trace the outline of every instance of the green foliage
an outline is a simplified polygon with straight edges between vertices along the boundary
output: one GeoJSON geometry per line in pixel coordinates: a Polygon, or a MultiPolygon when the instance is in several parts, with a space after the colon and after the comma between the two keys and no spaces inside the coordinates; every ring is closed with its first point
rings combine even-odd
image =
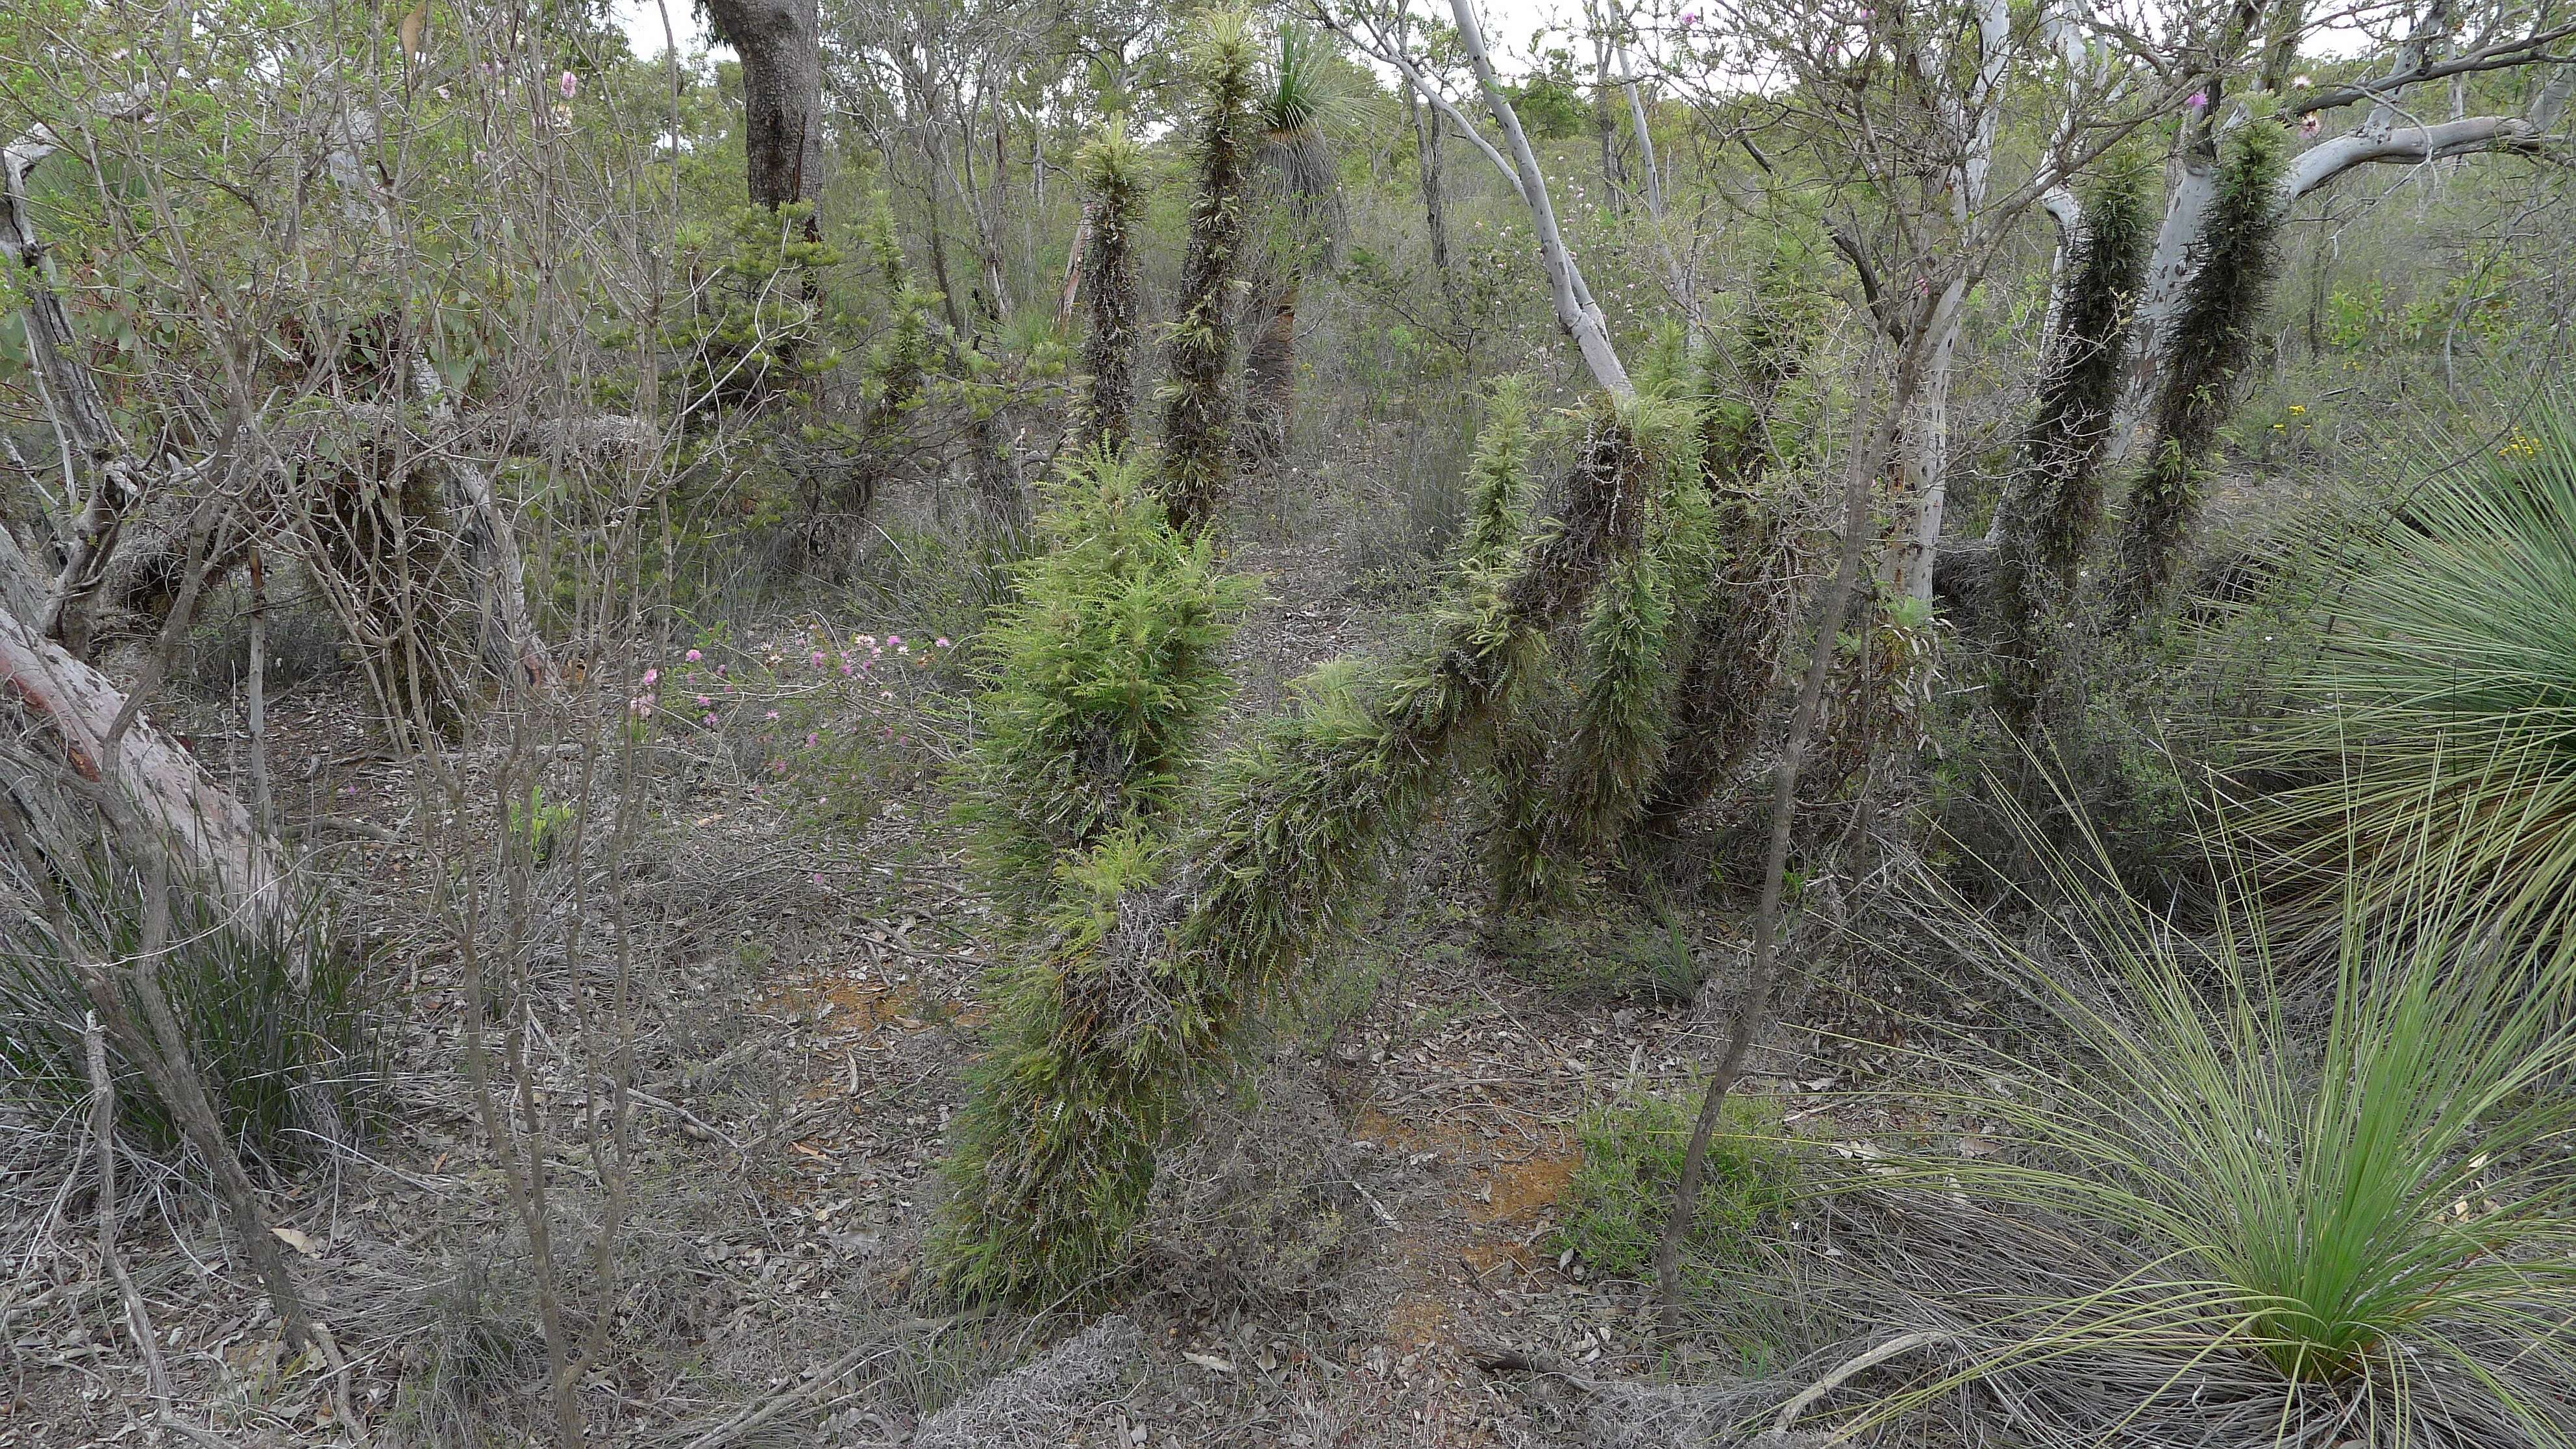
{"type": "Polygon", "coordinates": [[[2308,708],[2264,753],[2273,767],[2327,776],[2259,804],[2256,817],[2286,841],[2300,864],[2331,879],[2352,866],[2439,840],[2461,851],[2473,867],[2466,876],[2482,900],[2546,910],[2553,931],[2576,921],[2576,413],[2562,396],[2502,444],[2482,469],[2438,479],[2409,499],[2404,517],[2342,564],[2334,583],[2340,618],[2316,670],[2296,688],[2308,708]]]}
{"type": "Polygon", "coordinates": [[[2011,1153],[1926,1161],[1904,1175],[1931,1192],[1964,1193],[2011,1213],[2038,1213],[2048,1242],[2072,1230],[2106,1250],[2113,1279],[2073,1301],[2033,1302],[2010,1292],[1976,1295],[2007,1342],[1963,1377],[2101,1350],[2165,1355],[2180,1374],[2215,1353],[2251,1355],[2289,1385],[2343,1385],[2336,1402],[2386,1405],[2400,1442],[2419,1441],[2415,1415],[2462,1415],[2464,1393],[2547,1444],[2567,1442],[2568,1324],[2576,1319],[2576,1225],[2567,1211],[2576,1178],[2563,1145],[2576,1105],[2557,1085],[2576,1060],[2576,938],[2532,948],[2512,922],[2484,914],[2477,857],[2436,841],[2356,875],[2344,895],[2322,1020],[2294,1006],[2244,862],[2230,858],[2215,930],[2197,942],[2175,934],[2158,906],[2106,889],[2099,846],[2083,861],[2051,853],[2060,898],[2081,901],[2079,951],[2034,953],[1989,925],[1991,913],[1951,901],[1952,938],[2047,1007],[2081,1054],[2075,1077],[2014,1061],[2001,1070],[2046,1089],[1972,1101],[1963,1110],[2001,1123],[2011,1153]]]}
{"type": "Polygon", "coordinates": [[[740,206],[712,224],[683,228],[677,244],[691,282],[685,310],[665,324],[664,343],[676,354],[682,413],[709,414],[808,399],[817,378],[839,365],[840,353],[826,341],[834,328],[811,282],[844,261],[837,249],[809,235],[810,202],[779,208],[740,206]]]}
{"type": "Polygon", "coordinates": [[[1539,68],[1523,80],[1503,87],[1527,134],[1534,140],[1560,140],[1579,134],[1589,122],[1590,112],[1583,99],[1574,71],[1572,53],[1560,47],[1544,51],[1539,68]]]}
{"type": "Polygon", "coordinates": [[[514,797],[507,802],[508,830],[532,862],[542,865],[547,862],[556,848],[576,825],[576,815],[570,806],[546,802],[542,784],[532,784],[524,800],[514,797]]]}
{"type": "Polygon", "coordinates": [[[890,322],[883,336],[871,346],[863,362],[860,385],[862,408],[858,439],[862,446],[882,453],[902,431],[907,417],[923,405],[934,355],[934,324],[930,309],[938,303],[938,294],[915,287],[895,229],[890,201],[884,192],[873,195],[865,228],[865,245],[891,307],[890,322]]]}
{"type": "MultiPolygon", "coordinates": [[[[1597,1273],[1616,1278],[1642,1278],[1650,1272],[1662,1225],[1669,1212],[1696,1116],[1695,1097],[1640,1094],[1588,1108],[1575,1127],[1583,1158],[1561,1203],[1564,1217],[1555,1239],[1597,1273]]],[[[1709,1266],[1747,1253],[1758,1229],[1785,1209],[1795,1193],[1795,1157],[1776,1106],[1761,1097],[1730,1095],[1709,1148],[1703,1185],[1686,1248],[1694,1260],[1692,1277],[1704,1277],[1709,1266]]]]}
{"type": "Polygon", "coordinates": [[[1175,525],[1190,534],[1206,528],[1226,495],[1233,470],[1233,328],[1230,316],[1231,285],[1240,272],[1246,193],[1254,139],[1253,90],[1257,52],[1248,14],[1229,10],[1213,12],[1200,22],[1197,72],[1202,94],[1192,140],[1197,186],[1191,208],[1180,305],[1167,339],[1170,380],[1163,386],[1163,495],[1175,525]]]}
{"type": "Polygon", "coordinates": [[[1125,1261],[1159,1145],[1191,1081],[1224,1062],[1235,1025],[1278,994],[1296,967],[1347,924],[1390,855],[1445,787],[1456,756],[1478,742],[1542,656],[1541,630],[1582,602],[1606,564],[1635,544],[1633,443],[1607,422],[1570,482],[1565,513],[1506,570],[1477,570],[1396,657],[1377,664],[1346,663],[1311,676],[1294,711],[1271,721],[1223,763],[1191,837],[1158,856],[1121,835],[1073,864],[1048,947],[1005,975],[992,1043],[944,1170],[952,1191],[930,1245],[934,1275],[954,1295],[1043,1300],[1096,1288],[1125,1261]]]}
{"type": "Polygon", "coordinates": [[[1513,765],[1498,780],[1506,791],[1537,786],[1541,799],[1504,798],[1487,853],[1501,903],[1516,906],[1559,894],[1583,862],[1613,848],[1637,816],[1663,763],[1679,677],[1672,657],[1694,618],[1716,563],[1715,519],[1698,476],[1696,412],[1686,407],[1647,396],[1628,408],[1624,431],[1639,441],[1639,453],[1628,465],[1661,480],[1647,546],[1615,565],[1603,581],[1574,644],[1579,655],[1561,733],[1553,737],[1517,724],[1513,765]],[[1547,760],[1543,785],[1535,764],[1547,760]]]}
{"type": "Polygon", "coordinates": [[[2080,568],[2094,538],[2102,506],[2098,466],[2108,441],[2127,356],[2128,318],[2142,278],[2155,222],[2148,200],[2149,173],[2144,160],[2123,151],[2107,162],[2084,198],[2083,223],[2068,260],[2062,305],[2033,421],[2023,439],[2018,473],[2005,495],[1992,591],[2000,632],[1995,704],[2011,728],[2026,729],[2062,665],[2080,568]]]}
{"type": "Polygon", "coordinates": [[[1140,306],[1134,254],[1135,233],[1142,207],[1146,165],[1144,150],[1128,133],[1123,117],[1112,117],[1075,157],[1076,175],[1095,200],[1079,279],[1089,318],[1081,356],[1088,382],[1072,432],[1078,446],[1089,444],[1114,455],[1124,452],[1132,436],[1135,400],[1134,349],[1140,306]]]}
{"type": "MultiPolygon", "coordinates": [[[[326,1096],[344,1125],[372,1112],[382,1072],[377,1003],[363,950],[333,935],[317,910],[294,922],[253,922],[234,917],[204,891],[172,890],[166,929],[154,934],[147,923],[147,884],[102,867],[66,889],[73,930],[113,961],[135,961],[151,938],[164,942],[152,964],[222,1128],[244,1153],[275,1162],[301,1160],[311,1145],[308,1093],[326,1096]],[[296,985],[299,964],[310,972],[308,985],[296,985]]],[[[89,1097],[83,1030],[92,1003],[72,964],[76,953],[33,913],[13,912],[0,921],[0,1080],[8,1097],[53,1111],[72,1110],[89,1097]]],[[[119,1126],[156,1151],[176,1152],[185,1141],[173,1111],[110,1037],[110,1069],[117,1086],[119,1126]]],[[[144,1022],[140,999],[126,990],[128,1019],[144,1022]]]]}
{"type": "Polygon", "coordinates": [[[1469,571],[1499,567],[1525,528],[1529,488],[1526,475],[1530,448],[1529,416],[1533,397],[1533,384],[1525,375],[1515,374],[1495,380],[1469,471],[1470,504],[1461,549],[1462,568],[1469,571]]]}
{"type": "Polygon", "coordinates": [[[2236,379],[2249,359],[2278,259],[2276,237],[2280,220],[2279,181],[2284,165],[2285,135],[2278,125],[2258,121],[2240,129],[2221,161],[2201,265],[2189,280],[2169,339],[2167,376],[2150,412],[2152,430],[2147,462],[2130,491],[2105,613],[2115,627],[2128,627],[2156,609],[2170,590],[2201,501],[2206,457],[2232,407],[2236,379]]]}
{"type": "Polygon", "coordinates": [[[1138,461],[1097,452],[1067,469],[1038,525],[1045,547],[1019,566],[1017,598],[997,612],[981,640],[985,661],[965,816],[976,824],[978,860],[1002,894],[1027,905],[1044,896],[1055,863],[1128,826],[1161,826],[1170,815],[1204,732],[1232,688],[1222,665],[1233,616],[1250,600],[1252,581],[1220,572],[1207,539],[1185,540],[1169,525],[1138,461]]]}

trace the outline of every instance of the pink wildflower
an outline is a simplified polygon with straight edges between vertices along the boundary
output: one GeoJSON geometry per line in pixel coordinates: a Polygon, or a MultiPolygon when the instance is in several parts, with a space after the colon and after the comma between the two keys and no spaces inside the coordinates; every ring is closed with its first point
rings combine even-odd
{"type": "Polygon", "coordinates": [[[940,636],[935,639],[934,646],[940,649],[946,649],[952,647],[951,642],[946,636],[940,636]]]}
{"type": "Polygon", "coordinates": [[[657,668],[649,668],[642,677],[641,683],[646,687],[651,687],[658,683],[659,673],[657,668]]]}
{"type": "Polygon", "coordinates": [[[809,732],[806,738],[806,745],[809,749],[817,746],[819,742],[819,732],[809,732]]]}
{"type": "Polygon", "coordinates": [[[695,697],[695,703],[703,709],[711,706],[712,702],[711,698],[703,693],[695,697]]]}
{"type": "Polygon", "coordinates": [[[2186,98],[2185,105],[2195,111],[2205,109],[2208,104],[2208,99],[2205,91],[2196,91],[2186,98]]]}
{"type": "Polygon", "coordinates": [[[700,650],[692,648],[684,656],[686,661],[692,663],[700,662],[703,656],[700,650]]]}
{"type": "Polygon", "coordinates": [[[772,722],[777,721],[780,717],[779,711],[774,709],[766,712],[765,719],[772,722]]]}
{"type": "Polygon", "coordinates": [[[711,710],[702,717],[702,724],[709,728],[713,728],[717,722],[717,717],[711,710]]]}
{"type": "Polygon", "coordinates": [[[572,99],[577,93],[579,86],[578,77],[572,72],[567,70],[561,73],[558,82],[558,91],[567,100],[572,99]]]}
{"type": "Polygon", "coordinates": [[[827,660],[824,652],[816,651],[810,655],[810,667],[817,669],[822,668],[827,660]]]}

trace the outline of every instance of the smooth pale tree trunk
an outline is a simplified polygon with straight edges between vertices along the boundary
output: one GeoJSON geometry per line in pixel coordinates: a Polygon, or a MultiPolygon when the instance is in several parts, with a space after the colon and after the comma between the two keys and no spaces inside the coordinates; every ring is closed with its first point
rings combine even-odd
{"type": "MultiPolygon", "coordinates": [[[[2576,66],[2559,65],[2520,116],[2487,115],[2427,124],[2412,121],[2398,99],[2403,87],[2392,84],[2379,92],[2347,91],[2325,98],[2330,107],[2371,99],[2371,116],[2352,131],[2314,144],[2293,158],[2280,184],[2284,210],[2359,167],[2372,164],[2414,165],[2484,152],[2527,152],[2541,150],[2576,90],[2576,66]]],[[[2129,376],[2110,443],[2113,460],[2127,455],[2140,440],[2141,424],[2167,372],[2169,336],[2191,274],[2196,269],[2216,187],[2216,147],[2188,138],[2168,168],[2167,204],[2138,308],[2129,376]]],[[[2419,48],[2411,45],[2398,56],[2388,80],[2421,72],[2425,63],[2419,48]]]]}
{"type": "MultiPolygon", "coordinates": [[[[1889,582],[1899,593],[1929,602],[1946,509],[1948,434],[1947,404],[1969,281],[1964,270],[1947,281],[1926,325],[1930,334],[1918,344],[1921,367],[1899,445],[1899,484],[1912,506],[1910,525],[1898,540],[1890,561],[1889,582]]],[[[2005,0],[1982,0],[1978,20],[1979,66],[1955,118],[1964,134],[1964,155],[1948,180],[1948,207],[1955,234],[1966,236],[1984,206],[1998,130],[2011,43],[2009,7],[2005,0]]]]}
{"type": "MultiPolygon", "coordinates": [[[[1558,321],[1575,339],[1589,371],[1604,390],[1624,403],[1637,395],[1609,335],[1606,318],[1583,284],[1580,271],[1564,242],[1541,169],[1487,51],[1472,0],[1450,0],[1463,49],[1512,155],[1508,168],[1532,215],[1558,321]]],[[[1417,71],[1407,68],[1407,78],[1429,98],[1437,97],[1417,71]]]]}

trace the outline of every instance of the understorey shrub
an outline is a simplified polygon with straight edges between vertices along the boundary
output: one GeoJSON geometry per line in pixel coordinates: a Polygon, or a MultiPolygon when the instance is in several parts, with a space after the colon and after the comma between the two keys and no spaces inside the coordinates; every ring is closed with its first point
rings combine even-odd
{"type": "MultiPolygon", "coordinates": [[[[1562,1200],[1563,1218],[1555,1239],[1595,1273],[1629,1280],[1649,1275],[1663,1221],[1669,1212],[1694,1124],[1695,1096],[1638,1093],[1588,1108],[1575,1126],[1582,1159],[1562,1200]]],[[[1765,1098],[1738,1095],[1729,1098],[1710,1146],[1707,1171],[1688,1244],[1697,1277],[1748,1254],[1760,1229],[1783,1213],[1795,1194],[1795,1153],[1784,1133],[1780,1110],[1765,1098]]]]}
{"type": "MultiPolygon", "coordinates": [[[[385,1064],[380,1035],[382,1007],[365,948],[332,927],[317,905],[291,920],[245,920],[228,913],[206,891],[169,890],[165,925],[152,924],[147,882],[103,866],[62,887],[73,931],[113,961],[133,961],[157,939],[153,971],[181,1030],[221,1129],[246,1157],[283,1165],[308,1156],[319,1093],[341,1127],[362,1128],[381,1106],[385,1064]]],[[[12,913],[0,925],[0,1090],[29,1105],[67,1114],[89,1098],[83,1027],[93,1004],[73,962],[77,951],[35,913],[12,913]]],[[[109,1060],[117,1091],[118,1127],[154,1153],[177,1152],[184,1142],[177,1118],[137,1065],[115,1049],[111,1033],[109,1060]]],[[[126,986],[128,1020],[144,1020],[142,1001],[126,986]]]]}

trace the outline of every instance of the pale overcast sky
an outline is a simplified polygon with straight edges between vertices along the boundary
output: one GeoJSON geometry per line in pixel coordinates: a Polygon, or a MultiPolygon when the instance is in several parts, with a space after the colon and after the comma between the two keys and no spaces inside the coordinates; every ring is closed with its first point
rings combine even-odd
{"type": "MultiPolygon", "coordinates": [[[[677,35],[684,53],[710,43],[710,38],[696,19],[693,0],[617,0],[614,9],[629,38],[634,53],[645,58],[660,55],[667,34],[677,35]],[[669,29],[665,30],[665,7],[669,29]]],[[[1502,53],[1504,69],[1528,54],[1533,30],[1562,16],[1578,13],[1573,0],[1483,0],[1480,10],[1489,43],[1502,53]]],[[[1446,4],[1433,0],[1431,12],[1445,15],[1446,4]]]]}

